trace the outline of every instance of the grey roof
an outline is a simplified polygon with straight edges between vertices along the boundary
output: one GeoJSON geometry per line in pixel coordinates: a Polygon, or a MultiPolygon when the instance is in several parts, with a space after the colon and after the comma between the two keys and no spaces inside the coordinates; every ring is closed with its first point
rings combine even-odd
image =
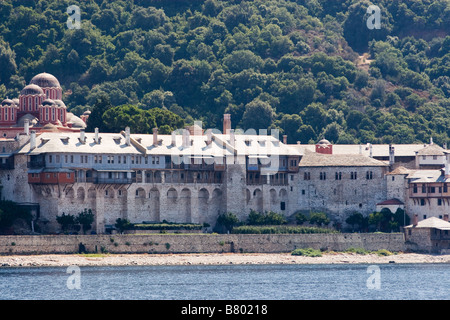
{"type": "Polygon", "coordinates": [[[417,154],[420,155],[445,155],[445,149],[435,144],[431,144],[417,151],[417,154]]]}
{"type": "Polygon", "coordinates": [[[104,133],[100,134],[101,141],[98,145],[94,141],[94,133],[85,133],[86,143],[81,143],[79,139],[81,133],[71,132],[44,132],[36,136],[36,148],[30,151],[30,144],[28,143],[23,146],[18,152],[32,155],[36,155],[42,153],[97,153],[114,154],[118,153],[141,154],[133,145],[127,146],[122,138],[122,144],[117,144],[112,138],[118,134],[104,133]]]}
{"type": "Polygon", "coordinates": [[[357,154],[324,154],[306,151],[300,162],[299,167],[323,167],[327,166],[350,167],[387,167],[388,165],[386,162],[380,161],[369,157],[365,155],[357,154]]]}
{"type": "MultiPolygon", "coordinates": [[[[333,154],[358,154],[360,153],[367,156],[370,156],[370,145],[372,148],[372,157],[382,157],[389,158],[389,144],[362,144],[360,145],[356,144],[352,145],[344,144],[332,144],[333,154]]],[[[415,157],[417,151],[422,149],[428,145],[426,144],[392,144],[392,147],[394,147],[394,156],[403,157],[415,157]]],[[[292,147],[297,149],[302,154],[307,150],[311,151],[315,151],[315,144],[293,144],[292,147]]]]}
{"type": "Polygon", "coordinates": [[[429,183],[438,182],[436,183],[445,182],[449,182],[450,180],[443,175],[441,169],[437,169],[433,170],[410,170],[410,172],[406,177],[407,179],[411,179],[410,182],[413,183],[429,183]]]}
{"type": "Polygon", "coordinates": [[[38,86],[34,84],[30,84],[26,86],[25,86],[20,93],[20,95],[43,95],[44,93],[41,87],[38,86]]]}
{"type": "Polygon", "coordinates": [[[410,225],[404,227],[406,228],[434,228],[442,230],[450,230],[450,222],[435,217],[432,217],[419,221],[417,225],[416,226],[410,225]]]}
{"type": "Polygon", "coordinates": [[[270,136],[236,135],[234,147],[229,141],[230,135],[211,135],[211,142],[208,144],[208,134],[184,136],[180,134],[168,135],[157,135],[157,143],[153,144],[153,134],[130,134],[130,145],[126,144],[126,132],[116,133],[99,133],[100,144],[94,142],[95,133],[85,133],[86,143],[80,143],[80,133],[68,132],[43,132],[37,136],[37,147],[30,152],[30,145],[26,144],[20,149],[19,153],[37,154],[42,153],[94,153],[119,154],[164,155],[214,157],[233,156],[231,155],[262,157],[277,155],[291,155],[300,156],[296,150],[285,145],[275,138],[270,136]],[[172,144],[172,139],[175,139],[175,145],[172,144]]]}
{"type": "Polygon", "coordinates": [[[60,84],[57,78],[50,74],[45,72],[39,74],[35,76],[31,79],[30,84],[34,84],[37,85],[42,88],[53,87],[60,87],[60,84]]]}

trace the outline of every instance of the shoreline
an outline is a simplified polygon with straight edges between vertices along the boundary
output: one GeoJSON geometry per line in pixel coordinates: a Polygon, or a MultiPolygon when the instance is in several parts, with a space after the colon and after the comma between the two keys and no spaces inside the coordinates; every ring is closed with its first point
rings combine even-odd
{"type": "Polygon", "coordinates": [[[325,253],[320,257],[316,257],[294,256],[289,253],[271,253],[267,254],[253,253],[215,253],[167,254],[105,254],[101,255],[79,254],[56,254],[34,255],[12,255],[0,256],[0,267],[65,267],[73,265],[80,266],[158,266],[181,265],[234,265],[257,264],[375,264],[398,263],[450,263],[450,254],[446,255],[441,255],[414,253],[400,253],[387,256],[379,256],[375,254],[337,253],[334,252],[330,253],[325,253]]]}

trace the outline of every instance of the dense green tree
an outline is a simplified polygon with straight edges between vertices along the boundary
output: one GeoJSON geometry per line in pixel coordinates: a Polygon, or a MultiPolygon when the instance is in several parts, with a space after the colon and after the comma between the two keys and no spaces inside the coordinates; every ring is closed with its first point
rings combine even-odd
{"type": "Polygon", "coordinates": [[[9,44],[0,39],[0,71],[1,69],[0,76],[0,82],[5,83],[9,83],[10,77],[16,73],[17,71],[17,66],[15,60],[15,55],[14,51],[10,48],[9,44]]]}
{"type": "Polygon", "coordinates": [[[272,122],[275,115],[273,108],[266,102],[259,99],[255,99],[249,103],[245,106],[245,110],[242,118],[242,122],[244,130],[250,129],[254,129],[258,131],[260,129],[267,129],[272,122]]]}
{"type": "Polygon", "coordinates": [[[97,101],[94,106],[88,119],[87,124],[86,131],[90,132],[94,132],[95,128],[97,128],[101,131],[106,132],[108,127],[104,122],[103,118],[103,114],[108,110],[113,108],[108,97],[106,95],[102,95],[97,101]]]}
{"type": "MultiPolygon", "coordinates": [[[[450,78],[450,37],[441,31],[450,28],[450,5],[447,0],[390,1],[346,0],[338,2],[329,0],[290,1],[284,0],[250,1],[218,0],[194,1],[91,1],[78,3],[82,14],[82,28],[68,29],[66,9],[71,4],[69,0],[56,1],[41,0],[37,1],[0,1],[0,91],[3,97],[17,97],[20,91],[35,74],[45,71],[56,75],[64,89],[64,99],[69,111],[79,114],[87,109],[93,111],[87,128],[106,130],[102,117],[106,109],[130,104],[142,109],[165,108],[179,115],[187,125],[200,118],[207,126],[220,127],[223,112],[231,113],[234,127],[242,127],[249,120],[248,113],[243,121],[248,104],[256,100],[267,103],[273,110],[252,125],[279,129],[288,135],[289,141],[315,142],[325,134],[342,143],[427,141],[432,134],[439,143],[449,142],[450,78]],[[370,4],[380,7],[381,29],[369,29],[366,22],[374,17],[367,10],[370,4]],[[95,106],[105,95],[109,99],[108,108],[101,110],[95,106]],[[358,56],[364,54],[367,64],[357,64],[358,56]],[[422,106],[434,102],[433,113],[422,106]]],[[[175,127],[171,121],[156,123],[162,133],[175,127]]]]}

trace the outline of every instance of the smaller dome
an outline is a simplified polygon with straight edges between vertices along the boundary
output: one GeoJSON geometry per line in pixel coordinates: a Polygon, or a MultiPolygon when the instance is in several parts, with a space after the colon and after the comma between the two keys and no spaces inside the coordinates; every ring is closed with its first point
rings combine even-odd
{"type": "Polygon", "coordinates": [[[51,123],[49,123],[45,124],[42,128],[42,130],[52,131],[56,131],[58,130],[56,125],[55,125],[51,123]]]}
{"type": "Polygon", "coordinates": [[[50,105],[54,105],[56,104],[54,100],[50,99],[45,99],[42,103],[43,106],[49,105],[52,106],[50,105]]]}
{"type": "Polygon", "coordinates": [[[21,104],[20,103],[19,99],[17,98],[12,99],[12,101],[17,105],[21,104]]]}
{"type": "Polygon", "coordinates": [[[34,84],[39,86],[40,87],[44,88],[53,87],[60,87],[60,84],[56,77],[48,73],[43,72],[35,76],[31,79],[30,84],[34,84]]]}
{"type": "Polygon", "coordinates": [[[59,100],[54,100],[54,102],[58,107],[63,108],[67,108],[63,101],[59,100]]]}
{"type": "Polygon", "coordinates": [[[20,95],[35,95],[44,94],[43,90],[38,86],[34,84],[30,84],[25,87],[24,87],[20,93],[20,95]]]}
{"type": "Polygon", "coordinates": [[[86,128],[86,124],[83,120],[72,113],[71,112],[67,112],[66,119],[67,123],[71,123],[73,128],[86,128]]]}
{"type": "Polygon", "coordinates": [[[83,115],[90,115],[91,113],[91,111],[89,110],[85,110],[87,111],[84,111],[83,115]]]}
{"type": "Polygon", "coordinates": [[[14,105],[15,105],[14,101],[10,99],[4,99],[1,103],[2,106],[9,105],[7,106],[14,105]]]}
{"type": "Polygon", "coordinates": [[[331,144],[328,140],[324,139],[321,140],[317,143],[320,145],[330,145],[331,144]]]}

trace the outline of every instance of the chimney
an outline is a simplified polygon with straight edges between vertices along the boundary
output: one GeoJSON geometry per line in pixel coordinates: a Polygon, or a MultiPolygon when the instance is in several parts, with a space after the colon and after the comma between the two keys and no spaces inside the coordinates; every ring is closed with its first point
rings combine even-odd
{"type": "Polygon", "coordinates": [[[97,128],[95,128],[95,133],[94,140],[96,144],[99,144],[99,129],[97,128]]]}
{"type": "Polygon", "coordinates": [[[449,220],[449,215],[448,214],[444,214],[443,219],[443,220],[448,222],[449,220]]]}
{"type": "Polygon", "coordinates": [[[132,144],[130,142],[130,129],[131,128],[127,127],[126,126],[125,130],[126,145],[130,146],[128,145],[132,144]]]}
{"type": "Polygon", "coordinates": [[[188,148],[189,146],[189,131],[188,129],[184,129],[183,132],[182,147],[184,148],[188,148]]]}
{"type": "Polygon", "coordinates": [[[359,154],[362,155],[362,146],[360,143],[359,148],[359,154]]]}
{"type": "Polygon", "coordinates": [[[31,131],[30,140],[30,151],[35,149],[36,147],[36,133],[33,129],[33,131],[31,131]]]}
{"type": "Polygon", "coordinates": [[[395,161],[395,157],[394,152],[395,154],[395,149],[390,143],[389,145],[389,164],[390,166],[394,165],[395,161]]]}
{"type": "Polygon", "coordinates": [[[413,215],[412,224],[413,226],[417,226],[418,224],[418,215],[416,214],[413,215]]]}
{"type": "Polygon", "coordinates": [[[231,128],[231,115],[229,114],[224,114],[223,123],[223,134],[228,134],[228,133],[231,128]]]}
{"type": "Polygon", "coordinates": [[[445,168],[444,170],[445,178],[450,178],[450,153],[447,153],[446,155],[445,168]]]}
{"type": "Polygon", "coordinates": [[[415,168],[418,169],[419,169],[420,165],[418,151],[415,151],[415,168]]]}
{"type": "Polygon", "coordinates": [[[430,145],[433,145],[433,139],[434,138],[430,137],[430,145]]]}
{"type": "Polygon", "coordinates": [[[194,125],[192,134],[195,135],[201,135],[203,134],[202,125],[202,121],[194,121],[194,125]]]}
{"type": "Polygon", "coordinates": [[[153,144],[155,147],[158,143],[157,137],[158,135],[158,128],[153,128],[153,144]]]}
{"type": "Polygon", "coordinates": [[[234,149],[235,147],[235,133],[233,129],[231,129],[229,130],[230,134],[230,144],[234,149]]]}
{"type": "Polygon", "coordinates": [[[172,146],[176,146],[176,132],[174,131],[172,131],[171,136],[172,140],[171,144],[172,146]]]}
{"type": "Polygon", "coordinates": [[[212,130],[210,129],[209,128],[206,132],[207,139],[206,144],[209,145],[211,144],[212,140],[212,130]]]}
{"type": "Polygon", "coordinates": [[[29,133],[29,120],[27,119],[25,119],[24,124],[24,132],[28,137],[29,133]]]}
{"type": "Polygon", "coordinates": [[[369,157],[372,158],[373,156],[373,147],[371,143],[369,143],[369,157]]]}
{"type": "Polygon", "coordinates": [[[80,139],[79,137],[80,142],[84,144],[86,140],[85,134],[85,130],[84,129],[80,129],[80,139]]]}
{"type": "Polygon", "coordinates": [[[283,135],[283,143],[286,144],[287,144],[287,135],[283,135]]]}

